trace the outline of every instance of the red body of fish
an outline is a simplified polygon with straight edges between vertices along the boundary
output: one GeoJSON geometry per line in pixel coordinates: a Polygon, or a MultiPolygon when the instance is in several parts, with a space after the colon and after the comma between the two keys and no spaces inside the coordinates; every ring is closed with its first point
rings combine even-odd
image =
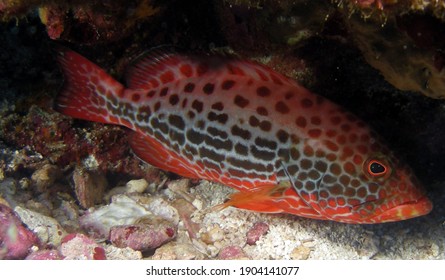
{"type": "Polygon", "coordinates": [[[230,205],[256,211],[275,213],[288,213],[315,219],[325,219],[349,223],[376,223],[402,220],[427,214],[432,209],[432,205],[410,169],[398,160],[374,132],[363,122],[334,103],[305,89],[296,82],[262,65],[249,61],[217,55],[202,56],[155,52],[143,56],[128,70],[126,88],[96,65],[73,51],[64,49],[59,51],[59,61],[65,75],[64,87],[56,99],[56,110],[72,117],[98,122],[121,125],[131,129],[130,142],[133,151],[143,160],[157,167],[191,178],[201,178],[225,184],[239,190],[224,206],[230,205]]]}

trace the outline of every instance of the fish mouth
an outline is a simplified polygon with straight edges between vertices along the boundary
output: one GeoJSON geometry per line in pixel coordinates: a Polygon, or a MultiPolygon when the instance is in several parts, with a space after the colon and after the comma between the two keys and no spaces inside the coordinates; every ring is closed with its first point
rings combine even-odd
{"type": "Polygon", "coordinates": [[[396,206],[387,210],[379,215],[373,217],[373,220],[376,220],[376,222],[386,222],[399,221],[413,218],[425,215],[431,212],[433,205],[431,201],[429,200],[427,196],[423,196],[418,199],[414,201],[408,201],[402,204],[396,206]]]}

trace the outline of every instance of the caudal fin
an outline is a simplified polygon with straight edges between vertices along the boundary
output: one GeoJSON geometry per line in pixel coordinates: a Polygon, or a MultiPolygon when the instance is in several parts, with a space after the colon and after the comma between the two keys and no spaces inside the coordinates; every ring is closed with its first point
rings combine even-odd
{"type": "Polygon", "coordinates": [[[124,86],[114,79],[98,66],[75,52],[63,47],[58,47],[58,60],[64,75],[64,84],[62,89],[55,100],[55,110],[63,114],[76,118],[92,121],[106,123],[115,123],[116,118],[110,118],[109,112],[106,108],[106,99],[112,96],[117,97],[124,91],[124,86]]]}

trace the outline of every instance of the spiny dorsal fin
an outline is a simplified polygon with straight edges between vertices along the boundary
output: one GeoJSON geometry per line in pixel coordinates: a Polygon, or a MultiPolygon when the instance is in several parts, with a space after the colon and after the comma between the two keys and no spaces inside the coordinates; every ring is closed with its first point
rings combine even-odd
{"type": "Polygon", "coordinates": [[[279,84],[298,85],[295,81],[272,70],[268,67],[253,61],[245,60],[226,53],[216,52],[201,55],[189,54],[182,54],[176,51],[161,48],[146,52],[139,56],[128,70],[126,77],[127,87],[134,90],[147,90],[160,87],[160,86],[183,79],[208,76],[226,75],[247,76],[256,80],[269,81],[279,84]]]}

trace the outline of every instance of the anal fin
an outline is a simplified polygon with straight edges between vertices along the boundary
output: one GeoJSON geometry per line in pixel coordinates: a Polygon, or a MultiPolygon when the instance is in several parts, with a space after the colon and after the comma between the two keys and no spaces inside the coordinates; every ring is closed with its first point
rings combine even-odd
{"type": "Polygon", "coordinates": [[[277,185],[271,184],[267,185],[259,186],[251,191],[243,191],[232,194],[228,201],[222,204],[218,205],[213,208],[216,210],[221,210],[229,206],[258,212],[271,213],[280,213],[284,211],[275,200],[281,196],[285,190],[282,185],[277,185]]]}

